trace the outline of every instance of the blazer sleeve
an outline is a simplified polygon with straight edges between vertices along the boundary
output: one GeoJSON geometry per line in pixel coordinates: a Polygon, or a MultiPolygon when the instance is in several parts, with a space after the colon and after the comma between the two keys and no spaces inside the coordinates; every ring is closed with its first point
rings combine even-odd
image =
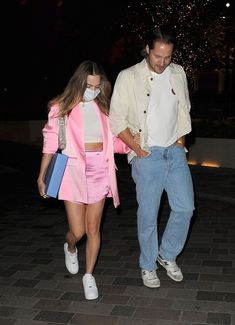
{"type": "Polygon", "coordinates": [[[113,141],[114,153],[122,154],[126,154],[129,153],[130,149],[120,138],[114,135],[113,136],[113,141]]]}
{"type": "Polygon", "coordinates": [[[42,128],[43,140],[43,148],[42,152],[44,153],[53,154],[57,151],[58,147],[58,132],[59,130],[57,113],[58,115],[58,108],[56,107],[52,107],[49,112],[48,116],[48,120],[43,129],[42,128]]]}

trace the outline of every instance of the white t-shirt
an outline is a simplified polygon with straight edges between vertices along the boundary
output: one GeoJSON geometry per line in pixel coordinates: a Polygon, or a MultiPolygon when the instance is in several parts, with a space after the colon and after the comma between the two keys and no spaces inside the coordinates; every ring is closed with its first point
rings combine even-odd
{"type": "Polygon", "coordinates": [[[163,73],[159,74],[151,72],[152,85],[149,104],[147,111],[147,115],[148,141],[148,146],[158,146],[167,147],[173,144],[177,139],[177,107],[178,101],[176,95],[175,95],[170,83],[170,70],[168,66],[163,73]]]}

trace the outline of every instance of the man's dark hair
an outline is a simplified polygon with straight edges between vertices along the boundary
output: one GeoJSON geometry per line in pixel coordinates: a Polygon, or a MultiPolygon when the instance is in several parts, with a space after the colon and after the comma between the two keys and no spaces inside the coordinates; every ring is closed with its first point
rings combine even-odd
{"type": "Polygon", "coordinates": [[[145,46],[146,45],[148,45],[150,49],[153,49],[156,42],[159,41],[166,44],[173,44],[175,50],[176,42],[176,38],[173,32],[173,31],[166,27],[161,27],[153,30],[149,33],[146,36],[145,46]]]}

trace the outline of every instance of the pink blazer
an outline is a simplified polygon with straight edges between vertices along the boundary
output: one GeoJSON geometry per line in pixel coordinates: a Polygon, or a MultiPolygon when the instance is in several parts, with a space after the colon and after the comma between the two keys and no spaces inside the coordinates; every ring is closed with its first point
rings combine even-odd
{"type": "MultiPolygon", "coordinates": [[[[62,151],[69,157],[67,165],[78,166],[78,171],[77,176],[81,185],[81,189],[86,187],[85,164],[84,131],[83,121],[80,108],[78,103],[73,109],[68,117],[66,117],[66,148],[62,151]]],[[[116,173],[116,167],[114,159],[114,153],[119,153],[124,154],[128,153],[130,149],[123,143],[121,139],[115,136],[111,132],[109,122],[109,117],[102,113],[97,105],[96,106],[97,111],[102,127],[103,145],[103,149],[105,153],[106,161],[108,168],[110,187],[109,197],[113,197],[114,206],[116,207],[120,204],[117,186],[116,173]]],[[[58,130],[59,130],[57,114],[58,114],[58,107],[53,105],[48,115],[48,120],[43,129],[43,153],[50,153],[54,154],[58,148],[58,130]]],[[[85,193],[81,190],[80,193],[75,193],[75,200],[81,202],[85,201],[85,193]]]]}

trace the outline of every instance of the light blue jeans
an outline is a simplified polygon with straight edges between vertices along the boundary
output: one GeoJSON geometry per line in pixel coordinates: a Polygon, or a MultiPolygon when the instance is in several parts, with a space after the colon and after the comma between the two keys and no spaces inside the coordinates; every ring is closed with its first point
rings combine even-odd
{"type": "Polygon", "coordinates": [[[183,248],[187,237],[191,218],[193,214],[194,206],[194,198],[192,180],[186,157],[184,147],[173,145],[166,148],[157,146],[149,147],[150,155],[144,158],[140,158],[134,157],[132,161],[132,176],[136,186],[136,192],[138,205],[137,218],[138,237],[140,246],[140,257],[139,262],[140,268],[150,271],[157,269],[156,261],[159,254],[165,259],[169,261],[175,261],[177,256],[183,248]],[[163,190],[165,190],[167,194],[171,212],[160,243],[158,243],[158,235],[157,222],[159,207],[163,190]]]}

